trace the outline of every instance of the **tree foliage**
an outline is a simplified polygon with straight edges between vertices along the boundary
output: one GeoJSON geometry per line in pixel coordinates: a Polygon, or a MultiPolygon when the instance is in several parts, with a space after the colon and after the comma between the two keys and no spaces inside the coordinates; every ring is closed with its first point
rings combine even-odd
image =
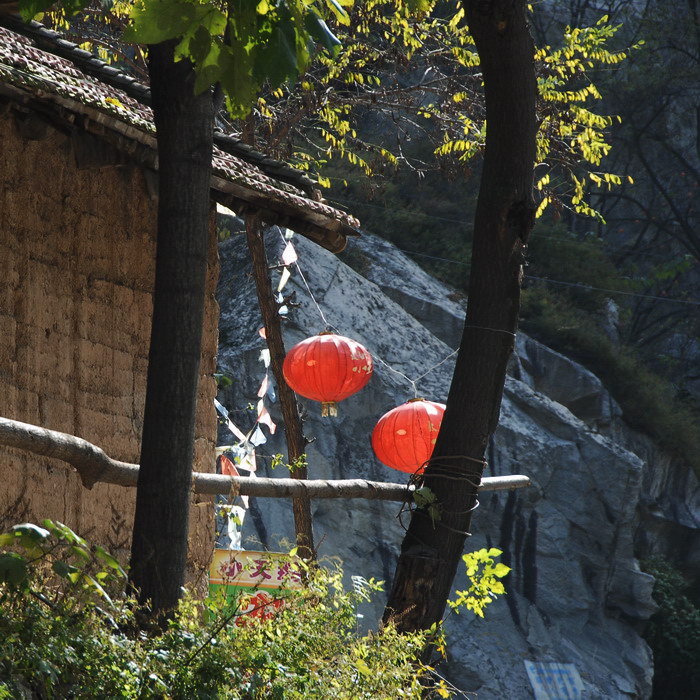
{"type": "MultiPolygon", "coordinates": [[[[107,14],[86,9],[91,28],[55,15],[53,19],[99,54],[133,64],[123,48],[130,41],[137,53],[144,45],[178,38],[177,57],[190,59],[197,69],[197,90],[219,83],[226,94],[231,128],[263,150],[302,169],[315,171],[321,184],[330,187],[331,163],[344,162],[349,170],[367,176],[402,167],[423,174],[432,170],[468,175],[483,150],[486,128],[479,59],[460,3],[449,0],[372,0],[354,4],[349,0],[285,1],[249,0],[235,5],[189,0],[117,0],[107,14]]],[[[622,183],[623,177],[600,167],[610,148],[608,131],[618,118],[599,112],[601,95],[592,77],[597,70],[618,66],[630,51],[613,47],[619,28],[604,15],[588,27],[564,27],[556,43],[546,43],[536,50],[539,95],[537,188],[541,191],[538,216],[551,204],[589,216],[601,217],[591,202],[597,190],[608,190],[622,183]]],[[[21,0],[35,9],[37,0],[21,0]]]]}
{"type": "MultiPolygon", "coordinates": [[[[58,4],[53,22],[70,28],[72,18],[82,11],[87,11],[89,21],[81,43],[91,48],[95,25],[106,24],[110,27],[111,41],[100,41],[98,52],[105,57],[124,56],[123,43],[141,47],[176,40],[175,60],[190,60],[196,72],[195,92],[200,93],[217,84],[224,90],[230,114],[235,117],[246,116],[263,86],[274,88],[286,80],[294,81],[308,66],[318,47],[332,55],[337,52],[339,42],[325,21],[332,16],[338,24],[347,24],[349,20],[345,6],[353,4],[351,0],[245,0],[236,3],[201,0],[136,0],[132,5],[122,1],[99,3],[100,9],[110,10],[103,16],[90,0],[19,0],[23,17],[28,20],[58,4]]],[[[87,19],[84,14],[78,21],[87,19]]]]}
{"type": "MultiPolygon", "coordinates": [[[[460,3],[433,2],[428,13],[414,14],[403,0],[374,0],[351,7],[349,25],[333,27],[342,44],[333,60],[320,55],[295,86],[284,85],[259,99],[254,114],[260,146],[296,163],[300,167],[321,170],[333,160],[343,160],[367,177],[386,167],[406,167],[421,173],[437,168],[454,174],[469,172],[473,159],[483,153],[486,127],[479,59],[460,3]]],[[[616,118],[597,112],[595,104],[601,96],[590,76],[595,68],[616,66],[626,58],[629,51],[610,48],[618,29],[604,15],[591,27],[564,29],[560,46],[545,45],[537,50],[538,92],[538,189],[543,192],[538,215],[552,202],[590,216],[597,215],[588,202],[590,184],[607,189],[621,182],[623,177],[599,168],[610,149],[607,132],[616,118]]],[[[322,175],[321,184],[330,185],[330,181],[322,175]]]]}
{"type": "Polygon", "coordinates": [[[700,692],[700,608],[688,595],[689,582],[668,562],[658,556],[643,562],[643,569],[655,577],[653,597],[660,609],[651,619],[644,635],[654,654],[654,698],[661,700],[684,697],[697,697],[700,692]]]}
{"type": "MultiPolygon", "coordinates": [[[[391,624],[376,632],[359,632],[357,611],[381,589],[381,583],[355,576],[350,590],[344,589],[342,571],[336,565],[309,570],[305,588],[282,591],[264,610],[251,617],[238,614],[244,598],[258,595],[257,590],[198,601],[187,595],[166,628],[154,627],[138,633],[136,625],[138,606],[124,595],[124,571],[104,549],[92,546],[62,523],[46,520],[41,527],[30,523],[19,524],[0,537],[0,647],[0,698],[17,697],[28,691],[46,698],[89,697],[247,698],[281,698],[336,697],[341,700],[450,697],[454,689],[417,660],[429,633],[399,634],[391,624]],[[433,685],[427,694],[426,683],[433,685]]],[[[482,610],[500,590],[490,582],[489,567],[497,550],[482,550],[473,556],[487,568],[467,571],[478,590],[454,605],[482,610]]],[[[491,572],[500,577],[507,568],[497,563],[491,572]]]]}

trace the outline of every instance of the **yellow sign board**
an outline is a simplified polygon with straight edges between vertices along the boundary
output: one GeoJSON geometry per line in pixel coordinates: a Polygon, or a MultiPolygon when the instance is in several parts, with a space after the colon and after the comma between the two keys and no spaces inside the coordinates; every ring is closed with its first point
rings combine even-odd
{"type": "Polygon", "coordinates": [[[255,551],[216,549],[210,566],[209,577],[210,596],[223,589],[226,596],[235,596],[240,606],[240,614],[264,619],[272,616],[283,604],[282,598],[285,591],[301,588],[301,574],[293,559],[286,554],[255,551]]]}

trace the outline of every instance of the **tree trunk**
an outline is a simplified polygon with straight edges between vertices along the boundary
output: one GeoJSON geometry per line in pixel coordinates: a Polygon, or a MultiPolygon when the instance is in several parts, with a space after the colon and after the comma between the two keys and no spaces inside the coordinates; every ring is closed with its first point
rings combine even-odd
{"type": "Polygon", "coordinates": [[[384,618],[404,631],[426,629],[442,618],[470,525],[487,444],[498,422],[507,364],[513,349],[518,320],[523,255],[534,217],[532,199],[533,169],[536,150],[534,47],[529,31],[525,0],[464,1],[467,21],[481,59],[487,112],[487,135],[484,161],[475,221],[467,316],[446,409],[432,459],[425,472],[425,485],[435,493],[441,513],[435,524],[425,510],[415,510],[404,540],[384,618]]]}
{"type": "Polygon", "coordinates": [[[170,611],[180,598],[186,567],[196,401],[200,362],[210,210],[210,187],[213,132],[213,103],[208,90],[197,97],[194,93],[194,73],[188,61],[173,62],[174,41],[149,47],[149,72],[158,145],[159,187],[155,286],[146,398],[129,579],[141,602],[149,604],[154,614],[170,611]]]}
{"type": "MultiPolygon", "coordinates": [[[[285,352],[278,307],[272,289],[260,218],[255,215],[247,215],[246,220],[246,229],[247,241],[253,264],[253,272],[259,304],[266,332],[266,340],[270,353],[270,362],[275,379],[282,413],[288,452],[288,463],[293,467],[304,453],[307,441],[303,433],[303,428],[297,405],[296,397],[284,378],[282,368],[285,352]]],[[[295,524],[296,540],[300,556],[306,559],[312,559],[314,555],[312,520],[309,495],[301,494],[294,497],[292,504],[295,524]]],[[[304,480],[308,477],[306,467],[292,468],[291,475],[294,479],[304,480]]]]}

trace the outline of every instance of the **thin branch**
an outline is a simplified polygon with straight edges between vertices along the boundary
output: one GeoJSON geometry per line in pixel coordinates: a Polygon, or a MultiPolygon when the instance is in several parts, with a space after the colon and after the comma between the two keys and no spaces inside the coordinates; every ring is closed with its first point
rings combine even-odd
{"type": "MultiPolygon", "coordinates": [[[[25,450],[37,455],[55,458],[67,463],[77,470],[84,485],[89,489],[97,482],[133,487],[137,485],[139,466],[110,458],[102,449],[78,437],[6,418],[0,418],[0,445],[25,450]]],[[[304,496],[310,498],[361,498],[367,500],[405,501],[414,488],[403,484],[367,481],[362,479],[344,480],[319,480],[303,481],[290,478],[264,478],[236,477],[217,474],[193,472],[192,487],[195,493],[213,495],[220,494],[280,498],[304,496]]],[[[520,475],[483,478],[481,484],[480,491],[506,490],[531,486],[530,478],[520,475]]]]}

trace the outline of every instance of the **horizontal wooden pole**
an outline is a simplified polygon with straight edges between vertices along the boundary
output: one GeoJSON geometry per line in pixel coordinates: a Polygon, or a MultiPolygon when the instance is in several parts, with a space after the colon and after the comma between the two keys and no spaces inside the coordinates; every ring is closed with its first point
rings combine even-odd
{"type": "MultiPolygon", "coordinates": [[[[84,485],[88,488],[99,482],[131,487],[137,486],[139,466],[110,458],[102,449],[78,437],[5,418],[0,418],[0,445],[21,449],[37,455],[60,459],[76,469],[84,485]]],[[[201,494],[241,495],[278,498],[292,497],[305,493],[310,498],[359,498],[371,500],[403,501],[414,488],[403,484],[368,481],[360,479],[342,480],[316,480],[302,481],[289,478],[273,478],[235,477],[218,474],[194,472],[192,480],[194,492],[201,494]]],[[[478,491],[510,490],[531,485],[530,479],[522,474],[483,478],[478,491]]]]}

